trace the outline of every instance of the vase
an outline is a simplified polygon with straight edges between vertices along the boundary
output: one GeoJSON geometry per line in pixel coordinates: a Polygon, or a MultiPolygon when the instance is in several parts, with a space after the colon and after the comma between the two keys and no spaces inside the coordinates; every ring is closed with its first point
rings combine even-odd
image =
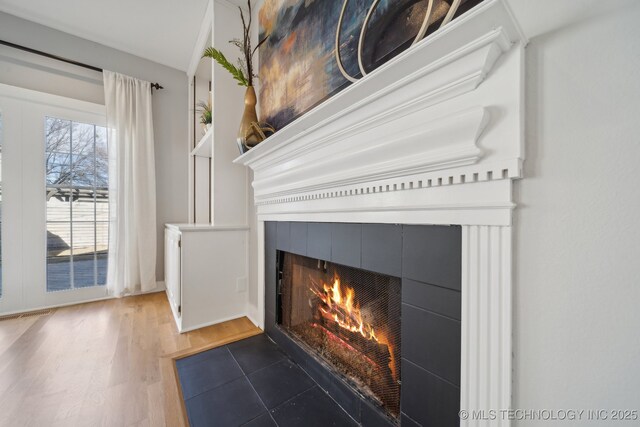
{"type": "Polygon", "coordinates": [[[253,86],[248,86],[245,95],[245,101],[244,99],[245,106],[238,134],[238,140],[248,147],[253,147],[262,141],[263,139],[255,130],[252,124],[258,122],[256,110],[257,97],[253,86]]]}

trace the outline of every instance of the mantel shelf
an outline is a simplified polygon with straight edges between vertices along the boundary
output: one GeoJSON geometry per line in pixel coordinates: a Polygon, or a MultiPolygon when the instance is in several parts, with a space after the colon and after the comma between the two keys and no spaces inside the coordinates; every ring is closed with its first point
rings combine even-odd
{"type": "Polygon", "coordinates": [[[213,126],[211,126],[204,135],[196,146],[191,152],[192,157],[193,156],[210,158],[212,157],[213,131],[213,126]]]}
{"type": "Polygon", "coordinates": [[[233,163],[242,164],[256,170],[291,161],[297,156],[333,143],[337,140],[347,140],[355,134],[364,132],[367,127],[374,127],[405,112],[402,107],[423,108],[440,103],[476,88],[485,78],[499,57],[517,43],[527,44],[527,40],[512,15],[504,0],[488,0],[420,42],[292,122],[246,153],[235,159],[233,163]],[[377,103],[382,105],[377,110],[372,106],[377,103]],[[445,67],[450,70],[443,74],[445,67]]]}

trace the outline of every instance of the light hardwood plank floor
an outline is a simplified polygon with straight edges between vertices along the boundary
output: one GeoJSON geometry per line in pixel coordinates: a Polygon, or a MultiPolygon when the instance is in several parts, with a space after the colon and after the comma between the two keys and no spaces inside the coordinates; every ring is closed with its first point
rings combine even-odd
{"type": "Polygon", "coordinates": [[[84,304],[57,309],[50,315],[14,319],[0,320],[0,426],[185,426],[184,408],[176,378],[174,359],[254,335],[262,332],[245,317],[184,334],[178,334],[165,293],[154,293],[145,295],[84,304]]]}

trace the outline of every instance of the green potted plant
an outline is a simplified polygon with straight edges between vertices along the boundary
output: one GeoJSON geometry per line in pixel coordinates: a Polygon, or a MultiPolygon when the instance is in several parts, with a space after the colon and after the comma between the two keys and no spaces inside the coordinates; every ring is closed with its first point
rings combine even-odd
{"type": "Polygon", "coordinates": [[[212,107],[210,102],[200,101],[197,105],[197,112],[200,113],[200,122],[206,134],[207,130],[208,131],[212,124],[212,107]]]}
{"type": "Polygon", "coordinates": [[[252,147],[256,145],[264,139],[264,134],[255,131],[255,127],[258,122],[256,107],[257,100],[255,90],[253,85],[254,79],[258,77],[254,74],[253,57],[258,48],[265,42],[267,38],[260,40],[257,46],[252,47],[251,40],[252,10],[251,1],[247,0],[249,17],[246,21],[242,8],[239,7],[243,28],[243,38],[229,41],[239,48],[242,53],[237,66],[231,63],[220,50],[210,47],[205,50],[203,54],[203,58],[207,57],[213,59],[220,65],[229,72],[239,85],[247,88],[245,94],[245,106],[238,133],[238,141],[240,145],[244,145],[248,147],[252,147]]]}

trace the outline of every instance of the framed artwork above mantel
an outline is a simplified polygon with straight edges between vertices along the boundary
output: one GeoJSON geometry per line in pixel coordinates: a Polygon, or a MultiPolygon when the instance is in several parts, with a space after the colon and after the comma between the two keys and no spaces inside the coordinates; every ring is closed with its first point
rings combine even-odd
{"type": "Polygon", "coordinates": [[[265,0],[259,14],[260,38],[269,37],[259,50],[260,108],[261,120],[270,124],[278,130],[351,84],[345,73],[357,79],[362,77],[362,68],[368,73],[412,46],[424,23],[426,37],[451,19],[456,18],[483,0],[345,0],[265,0]],[[344,70],[340,70],[336,57],[336,44],[340,47],[339,52],[344,70]],[[363,22],[370,12],[370,18],[366,27],[366,38],[362,37],[363,22]],[[358,64],[358,47],[361,37],[362,41],[360,56],[361,64],[358,64]],[[342,13],[339,41],[336,43],[336,35],[342,13]]]}

